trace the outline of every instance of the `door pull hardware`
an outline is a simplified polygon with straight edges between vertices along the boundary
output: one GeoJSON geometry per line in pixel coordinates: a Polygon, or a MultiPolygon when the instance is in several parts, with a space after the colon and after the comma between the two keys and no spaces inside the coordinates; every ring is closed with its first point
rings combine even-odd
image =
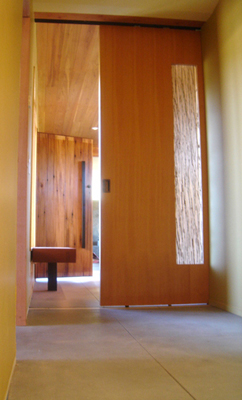
{"type": "Polygon", "coordinates": [[[110,193],[110,179],[103,179],[102,184],[102,189],[103,193],[110,193]]]}

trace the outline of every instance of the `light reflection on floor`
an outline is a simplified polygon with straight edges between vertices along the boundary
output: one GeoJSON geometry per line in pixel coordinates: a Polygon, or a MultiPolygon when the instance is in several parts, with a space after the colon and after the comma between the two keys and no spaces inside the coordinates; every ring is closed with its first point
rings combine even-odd
{"type": "MultiPolygon", "coordinates": [[[[59,277],[57,278],[57,282],[64,282],[79,283],[92,282],[96,282],[100,281],[100,271],[99,264],[93,264],[93,276],[88,276],[70,277],[59,277]]],[[[48,278],[36,278],[36,282],[47,282],[48,280],[48,278]]]]}

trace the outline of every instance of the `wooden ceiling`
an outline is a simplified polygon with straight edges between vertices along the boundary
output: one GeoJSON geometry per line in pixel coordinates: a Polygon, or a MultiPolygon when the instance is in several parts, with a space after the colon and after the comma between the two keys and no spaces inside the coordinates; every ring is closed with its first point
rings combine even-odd
{"type": "Polygon", "coordinates": [[[98,132],[91,129],[98,126],[98,97],[99,75],[99,26],[46,23],[37,23],[37,49],[38,71],[38,130],[42,132],[93,139],[94,145],[94,154],[97,155],[98,149],[98,132]]]}

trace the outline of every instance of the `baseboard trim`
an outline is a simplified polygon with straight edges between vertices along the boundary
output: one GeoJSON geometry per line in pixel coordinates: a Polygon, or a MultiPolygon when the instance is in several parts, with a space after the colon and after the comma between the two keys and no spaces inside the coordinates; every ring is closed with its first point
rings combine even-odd
{"type": "Polygon", "coordinates": [[[228,312],[236,315],[240,317],[242,317],[242,310],[239,308],[232,305],[217,301],[216,300],[210,299],[209,304],[210,305],[228,312]]]}
{"type": "Polygon", "coordinates": [[[15,356],[14,361],[12,367],[11,373],[10,375],[8,384],[6,393],[4,399],[4,400],[8,400],[8,396],[11,382],[13,375],[16,364],[16,358],[15,356]]]}

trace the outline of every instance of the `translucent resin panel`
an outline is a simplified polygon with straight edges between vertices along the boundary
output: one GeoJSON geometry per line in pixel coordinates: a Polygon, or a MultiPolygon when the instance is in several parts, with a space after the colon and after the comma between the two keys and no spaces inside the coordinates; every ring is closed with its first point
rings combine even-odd
{"type": "Polygon", "coordinates": [[[204,263],[203,237],[202,187],[201,170],[201,152],[200,129],[197,78],[197,71],[195,66],[181,65],[172,65],[173,100],[174,126],[174,146],[175,168],[175,186],[176,208],[176,256],[177,264],[200,264],[204,263]]]}

